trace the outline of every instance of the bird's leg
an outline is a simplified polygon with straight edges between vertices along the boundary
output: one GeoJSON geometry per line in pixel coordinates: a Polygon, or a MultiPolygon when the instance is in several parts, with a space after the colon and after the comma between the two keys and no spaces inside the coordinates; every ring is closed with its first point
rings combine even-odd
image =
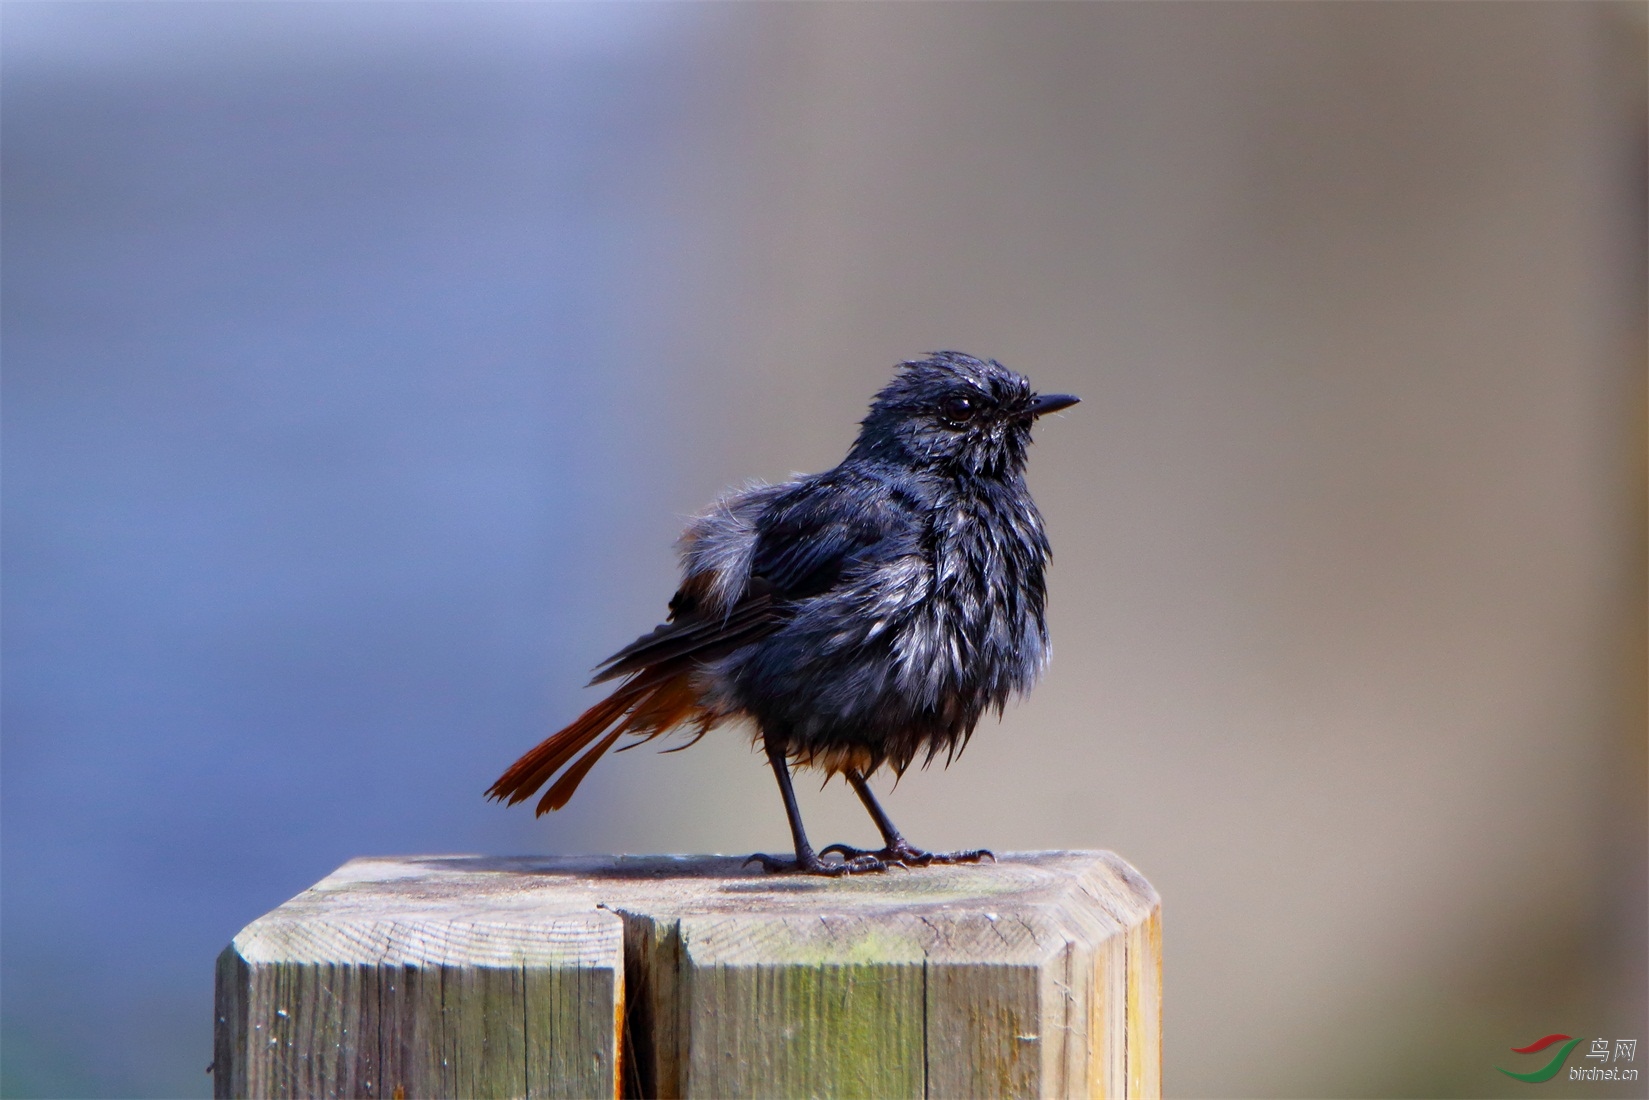
{"type": "Polygon", "coordinates": [[[933,863],[977,862],[986,857],[995,860],[994,854],[985,849],[962,851],[947,853],[932,853],[915,848],[903,837],[875,797],[864,775],[856,769],[847,769],[845,774],[875,823],[884,840],[884,849],[872,852],[840,844],[828,845],[821,854],[838,853],[846,860],[868,857],[877,858],[887,863],[921,866],[933,863]]]}
{"type": "Polygon", "coordinates": [[[888,863],[869,852],[847,857],[840,863],[826,863],[815,853],[807,839],[792,785],[788,764],[782,747],[774,740],[764,736],[764,746],[780,789],[793,838],[795,853],[794,861],[757,853],[745,862],[759,862],[767,872],[792,872],[835,876],[862,872],[885,871],[888,863]]]}

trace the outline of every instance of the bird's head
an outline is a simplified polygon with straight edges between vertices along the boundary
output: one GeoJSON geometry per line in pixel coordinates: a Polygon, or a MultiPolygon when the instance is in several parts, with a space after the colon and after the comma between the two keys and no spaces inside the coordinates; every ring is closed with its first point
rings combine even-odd
{"type": "Polygon", "coordinates": [[[1062,394],[1036,395],[1025,377],[993,360],[983,360],[955,351],[944,351],[901,364],[893,380],[877,394],[864,421],[853,454],[917,465],[946,467],[975,476],[1001,476],[1022,470],[1033,423],[1038,416],[1077,404],[1078,397],[1062,394]]]}

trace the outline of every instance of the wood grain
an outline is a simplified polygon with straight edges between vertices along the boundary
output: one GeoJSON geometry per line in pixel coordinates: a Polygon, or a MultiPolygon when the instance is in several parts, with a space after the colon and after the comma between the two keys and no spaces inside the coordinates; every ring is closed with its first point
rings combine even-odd
{"type": "Polygon", "coordinates": [[[742,1096],[1158,1096],[1161,1090],[1161,902],[1145,879],[1111,852],[1055,852],[1005,856],[995,865],[929,868],[834,880],[766,876],[729,857],[420,858],[356,860],[242,931],[218,960],[216,1095],[269,1097],[742,1096]]]}

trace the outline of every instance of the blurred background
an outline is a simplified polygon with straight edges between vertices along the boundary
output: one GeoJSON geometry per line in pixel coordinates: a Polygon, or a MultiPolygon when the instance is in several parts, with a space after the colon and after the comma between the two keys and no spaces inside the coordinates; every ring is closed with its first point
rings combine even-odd
{"type": "MultiPolygon", "coordinates": [[[[1085,403],[1039,428],[1030,477],[1051,529],[1054,662],[1045,684],[947,770],[907,775],[887,804],[908,835],[929,847],[1111,847],[1142,869],[1165,896],[1167,1085],[1174,1095],[1634,1095],[1594,1083],[1513,1084],[1492,1069],[1545,1033],[1645,1040],[1645,5],[939,5],[37,4],[7,0],[3,30],[4,645],[2,1061],[5,1096],[207,1096],[213,958],[241,926],[356,855],[419,852],[760,851],[786,842],[773,781],[740,735],[715,735],[685,754],[605,759],[568,809],[543,820],[481,800],[502,767],[594,698],[579,688],[592,664],[659,620],[675,576],[670,545],[685,517],[731,483],[834,465],[894,362],[940,347],[992,356],[1085,403]]],[[[808,826],[821,841],[874,839],[846,788],[803,792],[808,826]]]]}

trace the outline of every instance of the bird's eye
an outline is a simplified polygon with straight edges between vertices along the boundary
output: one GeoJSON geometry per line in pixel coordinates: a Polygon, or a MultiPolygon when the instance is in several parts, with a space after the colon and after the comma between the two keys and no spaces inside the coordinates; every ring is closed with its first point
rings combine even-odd
{"type": "Polygon", "coordinates": [[[972,417],[977,407],[976,402],[971,398],[962,394],[952,394],[945,398],[941,406],[941,413],[946,420],[956,424],[964,423],[972,417]]]}

